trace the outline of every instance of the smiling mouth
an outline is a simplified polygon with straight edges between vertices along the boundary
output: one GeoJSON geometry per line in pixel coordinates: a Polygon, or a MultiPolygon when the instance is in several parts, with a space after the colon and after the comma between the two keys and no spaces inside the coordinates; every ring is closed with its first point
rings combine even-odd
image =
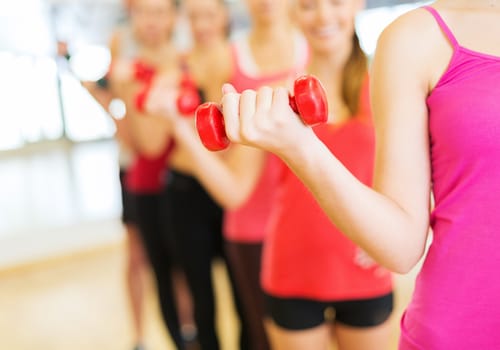
{"type": "Polygon", "coordinates": [[[313,33],[315,36],[322,37],[330,37],[336,35],[339,31],[338,27],[336,26],[327,26],[329,27],[324,27],[314,30],[313,33]]]}

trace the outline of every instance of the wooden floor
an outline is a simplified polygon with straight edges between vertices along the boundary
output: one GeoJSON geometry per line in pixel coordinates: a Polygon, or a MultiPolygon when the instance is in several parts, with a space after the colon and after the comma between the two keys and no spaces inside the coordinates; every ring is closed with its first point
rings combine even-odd
{"type": "MultiPolygon", "coordinates": [[[[124,248],[122,243],[94,250],[73,256],[0,272],[0,348],[12,350],[131,350],[131,330],[123,280],[124,248]]],[[[232,304],[228,296],[227,280],[224,269],[221,265],[215,265],[219,312],[218,327],[222,340],[224,350],[237,350],[235,335],[238,327],[234,317],[232,304]]],[[[153,288],[149,288],[146,310],[146,336],[148,349],[172,349],[171,345],[159,319],[158,308],[153,288]]],[[[393,318],[394,332],[392,349],[396,349],[398,333],[398,323],[401,313],[408,301],[413,288],[414,272],[408,276],[396,276],[396,311],[393,318]]]]}

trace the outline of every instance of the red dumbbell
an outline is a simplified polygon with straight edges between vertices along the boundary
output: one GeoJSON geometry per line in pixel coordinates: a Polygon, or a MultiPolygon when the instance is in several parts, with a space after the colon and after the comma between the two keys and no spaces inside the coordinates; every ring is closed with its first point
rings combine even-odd
{"type": "MultiPolygon", "coordinates": [[[[176,102],[177,109],[182,116],[191,117],[197,108],[201,103],[201,98],[194,82],[188,75],[184,75],[181,80],[179,93],[176,102]]],[[[145,103],[147,99],[151,85],[152,84],[145,84],[141,90],[136,94],[134,103],[137,110],[144,113],[145,107],[145,103]]]]}
{"type": "MultiPolygon", "coordinates": [[[[314,125],[327,122],[328,116],[328,105],[325,91],[320,82],[316,77],[308,75],[297,78],[294,83],[294,96],[289,95],[289,104],[293,111],[299,115],[304,123],[308,125],[314,125]]],[[[229,146],[230,142],[226,135],[223,116],[218,105],[214,103],[205,103],[198,107],[195,114],[196,118],[196,127],[202,143],[208,150],[215,151],[223,150],[229,146]]]]}
{"type": "Polygon", "coordinates": [[[198,90],[195,83],[192,79],[188,74],[184,74],[181,80],[179,93],[176,102],[179,113],[184,116],[192,116],[195,111],[202,101],[198,90]]]}
{"type": "Polygon", "coordinates": [[[145,63],[139,60],[137,60],[133,62],[132,73],[133,71],[133,78],[137,81],[148,85],[152,83],[153,78],[156,74],[156,69],[152,66],[145,63]]]}

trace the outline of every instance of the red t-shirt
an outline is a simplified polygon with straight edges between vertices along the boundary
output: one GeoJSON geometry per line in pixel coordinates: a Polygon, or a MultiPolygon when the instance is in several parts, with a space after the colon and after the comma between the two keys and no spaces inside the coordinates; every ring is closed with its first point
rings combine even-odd
{"type": "Polygon", "coordinates": [[[174,143],[170,141],[163,153],[155,157],[149,157],[139,154],[136,156],[132,164],[127,170],[126,185],[129,192],[137,194],[155,194],[161,192],[165,185],[165,175],[167,168],[166,163],[174,147],[174,143]]]}
{"type": "MultiPolygon", "coordinates": [[[[311,298],[317,300],[328,301],[377,297],[389,293],[392,289],[392,278],[388,271],[375,264],[367,268],[356,262],[362,251],[333,225],[309,191],[297,177],[283,164],[280,190],[278,192],[264,249],[262,277],[262,284],[265,291],[271,295],[279,297],[311,298]]],[[[371,185],[373,174],[375,138],[368,107],[368,83],[363,90],[361,113],[341,125],[324,124],[314,128],[316,134],[339,160],[364,184],[371,185]]]]}

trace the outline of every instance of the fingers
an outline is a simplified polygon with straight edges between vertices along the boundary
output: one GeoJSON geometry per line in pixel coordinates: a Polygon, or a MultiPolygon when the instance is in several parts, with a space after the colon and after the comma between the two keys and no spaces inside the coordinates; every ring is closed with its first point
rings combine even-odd
{"type": "Polygon", "coordinates": [[[272,88],[268,87],[263,87],[261,88],[260,88],[257,94],[256,101],[256,114],[260,115],[263,114],[267,113],[270,109],[272,105],[273,101],[273,97],[274,93],[272,88]]]}
{"type": "Polygon", "coordinates": [[[257,93],[253,90],[245,90],[242,94],[237,94],[232,86],[226,84],[222,91],[225,91],[222,101],[222,110],[224,117],[226,131],[227,135],[231,141],[240,143],[246,140],[249,132],[251,133],[253,119],[255,114],[257,93]]]}
{"type": "Polygon", "coordinates": [[[273,123],[271,115],[275,117],[288,114],[285,108],[288,106],[288,90],[284,88],[274,90],[269,87],[261,87],[258,92],[251,90],[245,90],[239,95],[232,85],[226,84],[223,87],[224,95],[222,101],[222,110],[225,122],[226,132],[231,141],[240,143],[249,144],[258,143],[259,135],[273,123]]]}
{"type": "Polygon", "coordinates": [[[222,88],[222,92],[223,94],[232,93],[237,93],[237,91],[234,87],[234,86],[228,83],[225,83],[222,88]]]}
{"type": "Polygon", "coordinates": [[[234,92],[229,92],[224,94],[221,102],[222,106],[222,111],[224,118],[226,133],[229,139],[234,142],[241,142],[239,135],[240,135],[239,129],[240,131],[239,113],[240,95],[234,92]]]}
{"type": "Polygon", "coordinates": [[[289,106],[289,91],[285,88],[277,88],[276,90],[275,88],[272,98],[272,105],[275,109],[277,107],[280,108],[284,106],[290,107],[289,106]]]}
{"type": "Polygon", "coordinates": [[[240,101],[240,121],[243,125],[242,126],[252,119],[254,115],[256,110],[256,106],[257,92],[253,90],[246,90],[241,94],[240,101]]]}
{"type": "Polygon", "coordinates": [[[238,137],[239,133],[239,123],[238,119],[239,109],[239,95],[236,90],[232,84],[227,83],[222,85],[222,92],[223,96],[220,103],[221,107],[221,111],[224,117],[224,121],[225,125],[226,133],[229,139],[234,142],[240,142],[238,137]]]}

